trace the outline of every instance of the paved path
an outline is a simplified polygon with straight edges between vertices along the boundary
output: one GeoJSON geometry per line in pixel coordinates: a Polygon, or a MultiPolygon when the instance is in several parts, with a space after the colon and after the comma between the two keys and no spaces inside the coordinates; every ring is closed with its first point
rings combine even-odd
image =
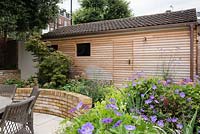
{"type": "Polygon", "coordinates": [[[50,115],[37,113],[34,113],[34,128],[35,134],[56,134],[56,132],[55,132],[59,127],[59,123],[63,120],[62,118],[50,115]]]}

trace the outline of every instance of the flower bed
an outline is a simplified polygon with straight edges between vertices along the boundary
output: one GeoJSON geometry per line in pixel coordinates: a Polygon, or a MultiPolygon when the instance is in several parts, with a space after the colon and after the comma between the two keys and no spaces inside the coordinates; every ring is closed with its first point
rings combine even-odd
{"type": "MultiPolygon", "coordinates": [[[[174,83],[170,80],[164,81],[154,78],[140,78],[140,75],[136,75],[128,84],[125,88],[121,89],[111,89],[112,92],[108,93],[105,100],[101,102],[97,102],[94,108],[87,113],[78,117],[74,118],[70,127],[64,125],[64,129],[59,132],[61,133],[76,134],[90,134],[94,133],[100,134],[104,133],[111,134],[148,133],[154,134],[161,133],[188,134],[197,133],[199,132],[200,120],[199,108],[200,100],[200,86],[199,82],[193,82],[189,79],[185,79],[178,83],[174,83]]],[[[71,110],[72,113],[78,110],[71,110]]],[[[81,105],[77,106],[81,108],[81,105]]]]}
{"type": "MultiPolygon", "coordinates": [[[[63,91],[50,89],[41,89],[41,92],[36,102],[36,104],[34,108],[34,111],[37,112],[42,113],[55,115],[60,117],[67,118],[65,117],[71,118],[76,116],[82,114],[81,112],[77,111],[73,113],[70,112],[70,109],[74,108],[79,102],[82,102],[83,105],[88,108],[88,109],[92,107],[92,99],[86,96],[80,94],[63,91]]],[[[21,100],[26,98],[29,96],[32,89],[33,88],[18,88],[16,94],[15,99],[17,100],[21,100]]]]}

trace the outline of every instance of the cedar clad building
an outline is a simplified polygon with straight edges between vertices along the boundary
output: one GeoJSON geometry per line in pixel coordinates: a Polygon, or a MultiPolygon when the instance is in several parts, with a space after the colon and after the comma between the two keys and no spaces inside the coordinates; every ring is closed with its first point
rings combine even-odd
{"type": "Polygon", "coordinates": [[[53,45],[58,45],[58,49],[72,58],[74,63],[71,71],[75,74],[80,74],[84,73],[88,79],[112,80],[116,86],[120,86],[123,82],[129,78],[135,73],[141,71],[150,76],[165,76],[173,79],[177,81],[183,78],[189,78],[193,79],[195,75],[199,73],[200,69],[199,56],[198,26],[196,12],[195,8],[187,10],[151,15],[103,21],[88,23],[64,27],[53,31],[43,35],[43,39],[46,40],[51,41],[53,45]]]}

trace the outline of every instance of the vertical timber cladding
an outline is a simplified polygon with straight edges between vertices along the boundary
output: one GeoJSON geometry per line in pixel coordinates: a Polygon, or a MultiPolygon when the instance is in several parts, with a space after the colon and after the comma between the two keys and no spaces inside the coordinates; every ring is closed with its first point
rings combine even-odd
{"type": "MultiPolygon", "coordinates": [[[[76,38],[69,40],[55,41],[54,45],[55,44],[59,44],[59,50],[63,51],[66,55],[70,55],[73,59],[74,64],[73,71],[78,72],[84,72],[89,79],[113,80],[115,85],[118,86],[122,85],[123,81],[128,79],[134,73],[143,71],[146,75],[150,75],[163,76],[164,72],[165,71],[169,70],[169,74],[173,79],[178,80],[183,78],[190,77],[190,32],[188,27],[178,29],[168,29],[155,31],[151,31],[140,33],[133,33],[121,35],[100,36],[96,37],[89,36],[87,37],[76,38]],[[76,43],[81,43],[90,41],[91,45],[91,56],[87,57],[76,57],[76,43]]],[[[194,59],[196,56],[196,49],[194,49],[194,59]]]]}
{"type": "Polygon", "coordinates": [[[131,40],[117,40],[119,41],[114,41],[113,48],[113,79],[115,86],[122,86],[123,82],[126,82],[128,79],[129,77],[130,79],[133,73],[133,41],[131,40]]]}

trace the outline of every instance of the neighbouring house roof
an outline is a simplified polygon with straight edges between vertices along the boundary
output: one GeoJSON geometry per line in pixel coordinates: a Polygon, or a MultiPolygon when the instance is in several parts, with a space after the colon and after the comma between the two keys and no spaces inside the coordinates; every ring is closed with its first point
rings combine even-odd
{"type": "Polygon", "coordinates": [[[196,9],[188,9],[190,10],[185,10],[173,12],[169,12],[158,14],[142,16],[119,19],[101,21],[88,23],[81,24],[70,26],[63,27],[50,32],[43,35],[43,39],[60,38],[76,36],[94,34],[109,32],[110,31],[131,29],[145,27],[158,26],[163,25],[176,24],[193,22],[197,22],[197,20],[196,9]]]}

